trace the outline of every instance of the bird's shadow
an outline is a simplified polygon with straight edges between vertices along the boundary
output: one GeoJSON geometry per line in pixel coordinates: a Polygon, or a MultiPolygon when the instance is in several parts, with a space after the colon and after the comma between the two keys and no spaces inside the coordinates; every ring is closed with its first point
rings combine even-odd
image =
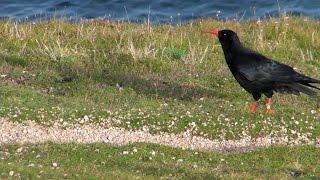
{"type": "Polygon", "coordinates": [[[141,77],[141,76],[117,73],[118,74],[108,73],[104,73],[103,75],[106,83],[110,85],[118,86],[120,88],[130,88],[134,90],[138,94],[143,94],[149,97],[155,98],[174,99],[186,101],[192,101],[193,99],[206,98],[218,97],[219,98],[227,98],[228,96],[220,90],[214,90],[214,89],[197,85],[184,84],[180,84],[176,82],[168,81],[162,79],[158,77],[148,78],[141,77]]]}

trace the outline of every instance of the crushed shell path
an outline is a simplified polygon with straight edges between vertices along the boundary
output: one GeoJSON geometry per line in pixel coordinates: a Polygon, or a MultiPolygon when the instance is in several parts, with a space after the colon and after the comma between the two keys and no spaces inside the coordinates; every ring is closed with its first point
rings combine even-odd
{"type": "Polygon", "coordinates": [[[249,137],[237,140],[224,140],[226,141],[212,140],[197,136],[190,136],[187,132],[179,134],[162,133],[154,135],[143,131],[130,131],[120,128],[112,127],[107,128],[92,124],[63,128],[54,125],[51,127],[45,127],[30,121],[23,123],[12,122],[5,119],[0,119],[0,144],[36,144],[48,142],[63,143],[79,143],[83,144],[98,143],[107,143],[116,146],[120,146],[138,142],[153,143],[178,148],[197,150],[219,152],[243,152],[268,147],[272,145],[313,145],[320,148],[320,138],[312,141],[311,140],[299,139],[289,140],[284,137],[261,137],[254,139],[249,137]]]}

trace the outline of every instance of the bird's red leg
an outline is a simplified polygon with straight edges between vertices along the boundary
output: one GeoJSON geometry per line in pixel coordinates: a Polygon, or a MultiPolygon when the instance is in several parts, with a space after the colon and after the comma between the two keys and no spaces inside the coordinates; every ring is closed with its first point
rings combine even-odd
{"type": "Polygon", "coordinates": [[[254,114],[256,111],[258,104],[257,100],[256,102],[255,100],[254,103],[253,101],[249,107],[249,113],[254,114]]]}
{"type": "Polygon", "coordinates": [[[270,115],[274,115],[275,113],[275,112],[272,108],[272,98],[267,98],[266,101],[266,114],[270,115]]]}

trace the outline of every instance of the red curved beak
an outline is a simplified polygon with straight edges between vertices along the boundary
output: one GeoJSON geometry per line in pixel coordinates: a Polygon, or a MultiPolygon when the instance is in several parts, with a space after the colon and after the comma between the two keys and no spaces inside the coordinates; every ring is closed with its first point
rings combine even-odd
{"type": "Polygon", "coordinates": [[[214,36],[217,36],[217,38],[219,34],[219,30],[215,29],[212,29],[207,31],[204,33],[208,33],[214,36]]]}

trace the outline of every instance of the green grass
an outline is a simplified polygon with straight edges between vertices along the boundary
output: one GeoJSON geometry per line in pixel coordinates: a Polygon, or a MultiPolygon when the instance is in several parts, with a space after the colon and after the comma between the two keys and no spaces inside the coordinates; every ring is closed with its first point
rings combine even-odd
{"type": "MultiPolygon", "coordinates": [[[[239,139],[245,134],[254,138],[271,134],[288,136],[289,139],[305,134],[312,140],[320,136],[319,98],[311,98],[306,96],[274,95],[276,115],[271,117],[264,114],[264,101],[262,100],[257,114],[251,115],[246,112],[252,97],[241,88],[233,78],[226,65],[221,48],[217,40],[201,32],[211,28],[227,28],[236,31],[245,45],[279,61],[298,68],[302,72],[315,78],[320,78],[320,22],[302,18],[282,18],[259,22],[222,22],[211,20],[199,21],[177,26],[164,25],[150,26],[145,24],[111,23],[97,21],[74,24],[60,21],[43,22],[34,24],[17,24],[10,22],[0,22],[0,117],[19,122],[30,120],[45,124],[58,121],[78,122],[85,116],[90,117],[90,122],[95,123],[106,121],[112,126],[135,130],[148,126],[151,133],[167,132],[178,133],[190,130],[192,134],[213,139],[239,139]]],[[[125,177],[129,178],[140,174],[133,172],[142,167],[145,174],[151,176],[175,174],[179,177],[211,176],[223,174],[224,170],[214,170],[215,163],[192,171],[191,165],[183,165],[182,169],[173,169],[175,163],[168,166],[153,160],[144,167],[144,163],[135,162],[133,157],[128,168],[122,164],[125,160],[116,161],[121,168],[113,173],[110,166],[106,172],[97,176],[125,177]],[[154,169],[161,168],[159,174],[149,173],[154,169]]],[[[256,164],[262,167],[252,177],[261,173],[277,175],[276,169],[281,165],[283,172],[288,171],[282,166],[296,162],[282,154],[277,165],[264,171],[262,165],[268,165],[267,159],[256,164]]],[[[75,145],[41,145],[33,148],[40,152],[50,147],[58,148],[47,158],[61,158],[56,156],[59,150],[68,154],[75,145]]],[[[26,176],[34,177],[38,172],[34,170],[26,170],[16,157],[11,157],[15,163],[9,166],[5,163],[0,164],[7,172],[12,168],[17,168],[26,176]]],[[[290,149],[292,159],[299,152],[315,153],[320,151],[313,148],[276,148],[275,152],[283,153],[290,149]]],[[[256,153],[235,155],[239,158],[272,158],[273,148],[256,153]]],[[[222,166],[225,171],[250,177],[250,173],[254,168],[235,169],[222,166]]],[[[94,152],[81,153],[88,148],[102,147],[104,145],[79,146],[79,158],[94,152]]],[[[86,173],[80,168],[87,168],[87,172],[93,170],[89,167],[70,166],[68,171],[77,171],[85,177],[86,173]]],[[[225,156],[235,163],[234,155],[219,155],[206,153],[206,157],[220,158],[225,156]]],[[[105,151],[120,152],[127,147],[117,148],[106,147],[105,151]]],[[[63,170],[47,172],[61,177],[63,170]]],[[[26,154],[21,161],[26,161],[30,155],[26,154]]],[[[150,146],[138,146],[150,151],[150,146]]],[[[156,146],[171,153],[175,151],[156,146]]],[[[305,164],[311,167],[309,159],[305,164]]],[[[176,150],[182,153],[191,153],[176,150]]],[[[83,164],[89,166],[93,164],[83,164]]]]}
{"type": "Polygon", "coordinates": [[[320,150],[313,147],[275,147],[248,153],[222,154],[218,154],[206,152],[200,152],[169,148],[151,144],[133,144],[129,146],[119,147],[113,147],[103,144],[82,145],[70,144],[65,145],[49,144],[21,146],[12,145],[1,147],[0,152],[2,159],[0,159],[0,178],[4,178],[8,177],[11,170],[14,178],[31,179],[39,178],[52,179],[66,178],[79,179],[109,179],[113,178],[122,179],[130,179],[139,177],[145,179],[159,179],[160,177],[168,179],[205,179],[224,178],[228,179],[232,178],[249,179],[255,178],[274,179],[287,179],[295,177],[299,177],[305,179],[315,179],[320,178],[320,150]]]}
{"type": "Polygon", "coordinates": [[[189,128],[190,123],[196,123],[197,129],[191,133],[214,139],[239,139],[244,132],[253,137],[257,137],[286,130],[289,137],[294,137],[298,133],[305,133],[314,138],[320,136],[319,113],[319,98],[310,98],[305,96],[275,95],[275,107],[277,115],[271,118],[264,114],[264,103],[262,99],[259,112],[255,115],[248,115],[247,109],[252,97],[241,88],[234,79],[226,66],[220,45],[217,40],[201,32],[211,28],[229,28],[237,32],[244,44],[270,57],[298,68],[301,72],[320,79],[319,61],[320,41],[318,37],[320,33],[320,25],[318,21],[296,18],[284,18],[260,22],[239,22],[199,21],[179,26],[161,25],[152,27],[144,24],[110,23],[100,21],[74,24],[58,21],[46,22],[35,24],[16,24],[9,22],[0,22],[0,72],[7,77],[1,78],[0,103],[0,117],[7,117],[11,120],[19,121],[30,120],[41,122],[51,122],[60,119],[71,122],[89,115],[95,123],[109,118],[111,125],[135,130],[148,125],[151,132],[182,132],[189,128]]]}

